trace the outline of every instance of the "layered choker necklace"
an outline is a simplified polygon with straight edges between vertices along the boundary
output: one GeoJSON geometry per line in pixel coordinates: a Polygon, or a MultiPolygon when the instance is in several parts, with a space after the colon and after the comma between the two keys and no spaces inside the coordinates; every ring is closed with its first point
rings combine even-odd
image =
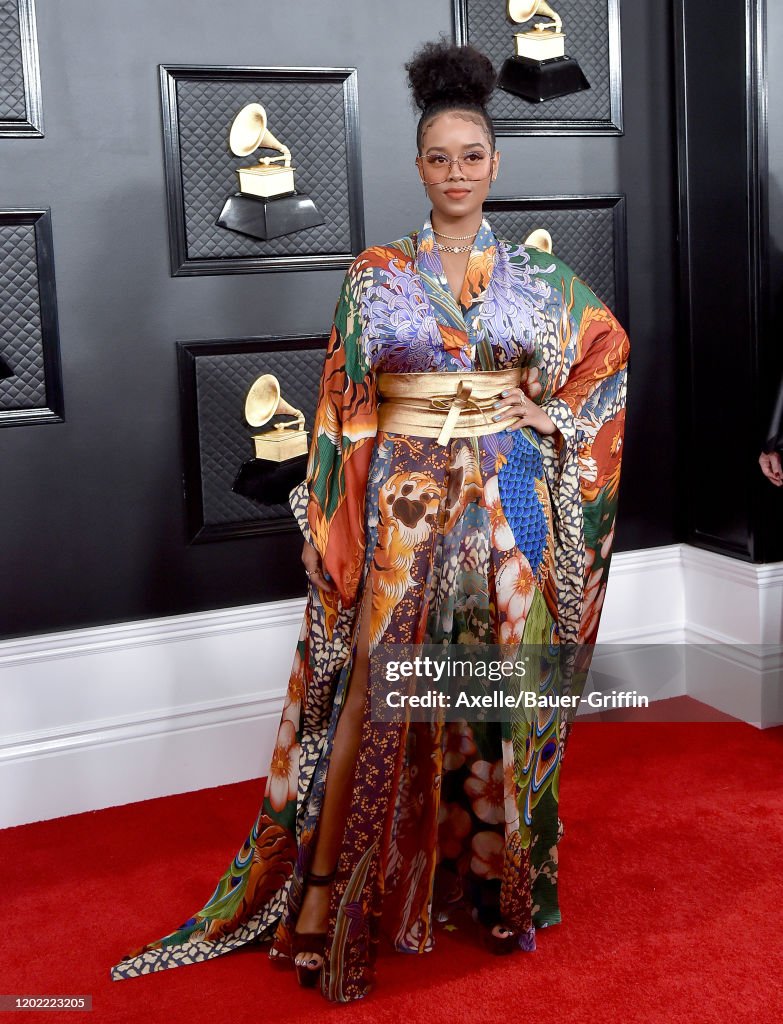
{"type": "Polygon", "coordinates": [[[459,236],[453,236],[437,231],[433,227],[433,234],[454,241],[458,241],[470,239],[467,244],[459,246],[441,244],[435,237],[434,242],[435,250],[454,253],[467,252],[472,250],[473,244],[480,228],[471,234],[459,236]]]}

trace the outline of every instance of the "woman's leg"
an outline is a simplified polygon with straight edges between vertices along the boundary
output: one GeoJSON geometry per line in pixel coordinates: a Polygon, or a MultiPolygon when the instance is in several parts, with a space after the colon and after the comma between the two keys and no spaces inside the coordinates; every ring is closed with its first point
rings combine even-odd
{"type": "MultiPolygon", "coordinates": [[[[335,868],[343,836],[350,801],[352,777],[359,745],[369,666],[370,593],[368,587],[360,614],[357,651],[344,701],[336,727],[316,836],[316,842],[311,868],[314,873],[328,874],[335,868]]],[[[295,930],[299,932],[324,932],[327,926],[330,886],[310,885],[306,887],[295,930]]],[[[305,952],[296,957],[296,961],[316,970],[320,969],[322,956],[305,952]]]]}

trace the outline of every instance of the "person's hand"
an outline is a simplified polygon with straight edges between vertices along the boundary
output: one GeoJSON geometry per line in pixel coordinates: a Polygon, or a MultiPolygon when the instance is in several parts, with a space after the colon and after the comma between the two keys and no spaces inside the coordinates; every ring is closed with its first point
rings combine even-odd
{"type": "Polygon", "coordinates": [[[512,415],[516,418],[506,429],[512,430],[524,426],[530,426],[543,435],[550,435],[556,432],[557,428],[555,424],[546,412],[538,405],[528,399],[520,388],[516,387],[507,389],[501,393],[501,397],[492,407],[499,411],[492,418],[496,420],[512,415]]]}
{"type": "Polygon", "coordinates": [[[310,582],[315,584],[321,589],[330,591],[334,591],[336,587],[331,579],[327,579],[324,575],[321,558],[316,548],[308,542],[306,540],[302,551],[301,559],[310,582]]]}
{"type": "Polygon", "coordinates": [[[759,462],[761,469],[764,474],[774,485],[779,486],[783,485],[783,471],[781,467],[781,463],[780,454],[776,451],[768,453],[762,452],[759,457],[759,462]]]}

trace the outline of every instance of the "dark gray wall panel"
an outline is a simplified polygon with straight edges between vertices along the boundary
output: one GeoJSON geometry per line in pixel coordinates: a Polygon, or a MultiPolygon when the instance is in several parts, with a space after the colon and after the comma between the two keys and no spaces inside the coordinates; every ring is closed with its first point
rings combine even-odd
{"type": "MultiPolygon", "coordinates": [[[[312,428],[327,337],[319,338],[254,339],[183,345],[180,354],[180,376],[183,395],[183,441],[187,460],[186,489],[189,528],[188,539],[203,541],[275,530],[298,529],[288,505],[259,503],[231,489],[243,462],[252,458],[254,447],[251,435],[270,429],[273,424],[252,428],[244,419],[244,407],[247,391],[260,374],[272,374],[277,378],[283,400],[304,414],[308,440],[312,437],[312,428]]],[[[303,478],[303,473],[291,486],[303,478]]]]}
{"type": "Polygon", "coordinates": [[[25,118],[26,112],[23,62],[23,52],[18,0],[0,0],[0,87],[0,119],[20,121],[25,118]]]}
{"type": "Polygon", "coordinates": [[[21,137],[43,137],[42,105],[36,23],[34,0],[0,0],[0,136],[21,137]]]}
{"type": "Polygon", "coordinates": [[[0,210],[0,355],[13,374],[0,380],[0,427],[38,423],[61,422],[63,414],[56,290],[52,251],[51,215],[49,210],[0,210]]]}
{"type": "Polygon", "coordinates": [[[553,240],[552,251],[571,266],[578,269],[579,275],[614,312],[624,325],[627,321],[628,303],[626,276],[626,234],[624,197],[539,197],[491,201],[484,206],[491,217],[495,233],[512,240],[522,241],[535,229],[540,227],[548,230],[553,240]]]}
{"type": "MultiPolygon", "coordinates": [[[[537,103],[528,102],[499,88],[490,99],[489,108],[500,132],[540,133],[545,132],[618,134],[622,129],[622,85],[619,16],[619,0],[560,0],[552,6],[561,17],[565,36],[565,54],[577,60],[590,85],[589,89],[537,103]]],[[[506,4],[495,0],[454,0],[456,33],[461,42],[470,42],[489,55],[499,71],[504,60],[515,53],[514,33],[528,31],[538,19],[518,24],[506,19],[506,4]]]]}
{"type": "Polygon", "coordinates": [[[172,268],[173,274],[228,273],[247,271],[347,267],[364,245],[360,158],[358,136],[356,72],[351,69],[255,69],[164,67],[160,69],[166,153],[172,268]],[[216,222],[227,198],[238,191],[237,167],[253,165],[267,149],[240,159],[230,152],[228,137],[233,118],[246,105],[259,101],[265,108],[270,132],[291,149],[296,191],[312,198],[324,224],[262,241],[221,227],[216,222]]]}

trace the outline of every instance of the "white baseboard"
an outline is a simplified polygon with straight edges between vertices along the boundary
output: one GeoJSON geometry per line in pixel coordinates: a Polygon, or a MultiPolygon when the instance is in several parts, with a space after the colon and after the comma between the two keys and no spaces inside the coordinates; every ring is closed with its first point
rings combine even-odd
{"type": "MultiPolygon", "coordinates": [[[[305,604],[305,598],[2,641],[0,647],[0,828],[254,778],[267,773],[305,604]]],[[[783,721],[779,682],[783,631],[783,563],[756,565],[679,544],[613,555],[598,644],[716,644],[713,670],[698,675],[699,684],[673,678],[653,694],[658,698],[686,692],[712,706],[761,727],[783,721]]]]}
{"type": "Polygon", "coordinates": [[[44,819],[265,776],[275,738],[305,606],[304,598],[4,641],[0,645],[0,827],[44,819]]]}

